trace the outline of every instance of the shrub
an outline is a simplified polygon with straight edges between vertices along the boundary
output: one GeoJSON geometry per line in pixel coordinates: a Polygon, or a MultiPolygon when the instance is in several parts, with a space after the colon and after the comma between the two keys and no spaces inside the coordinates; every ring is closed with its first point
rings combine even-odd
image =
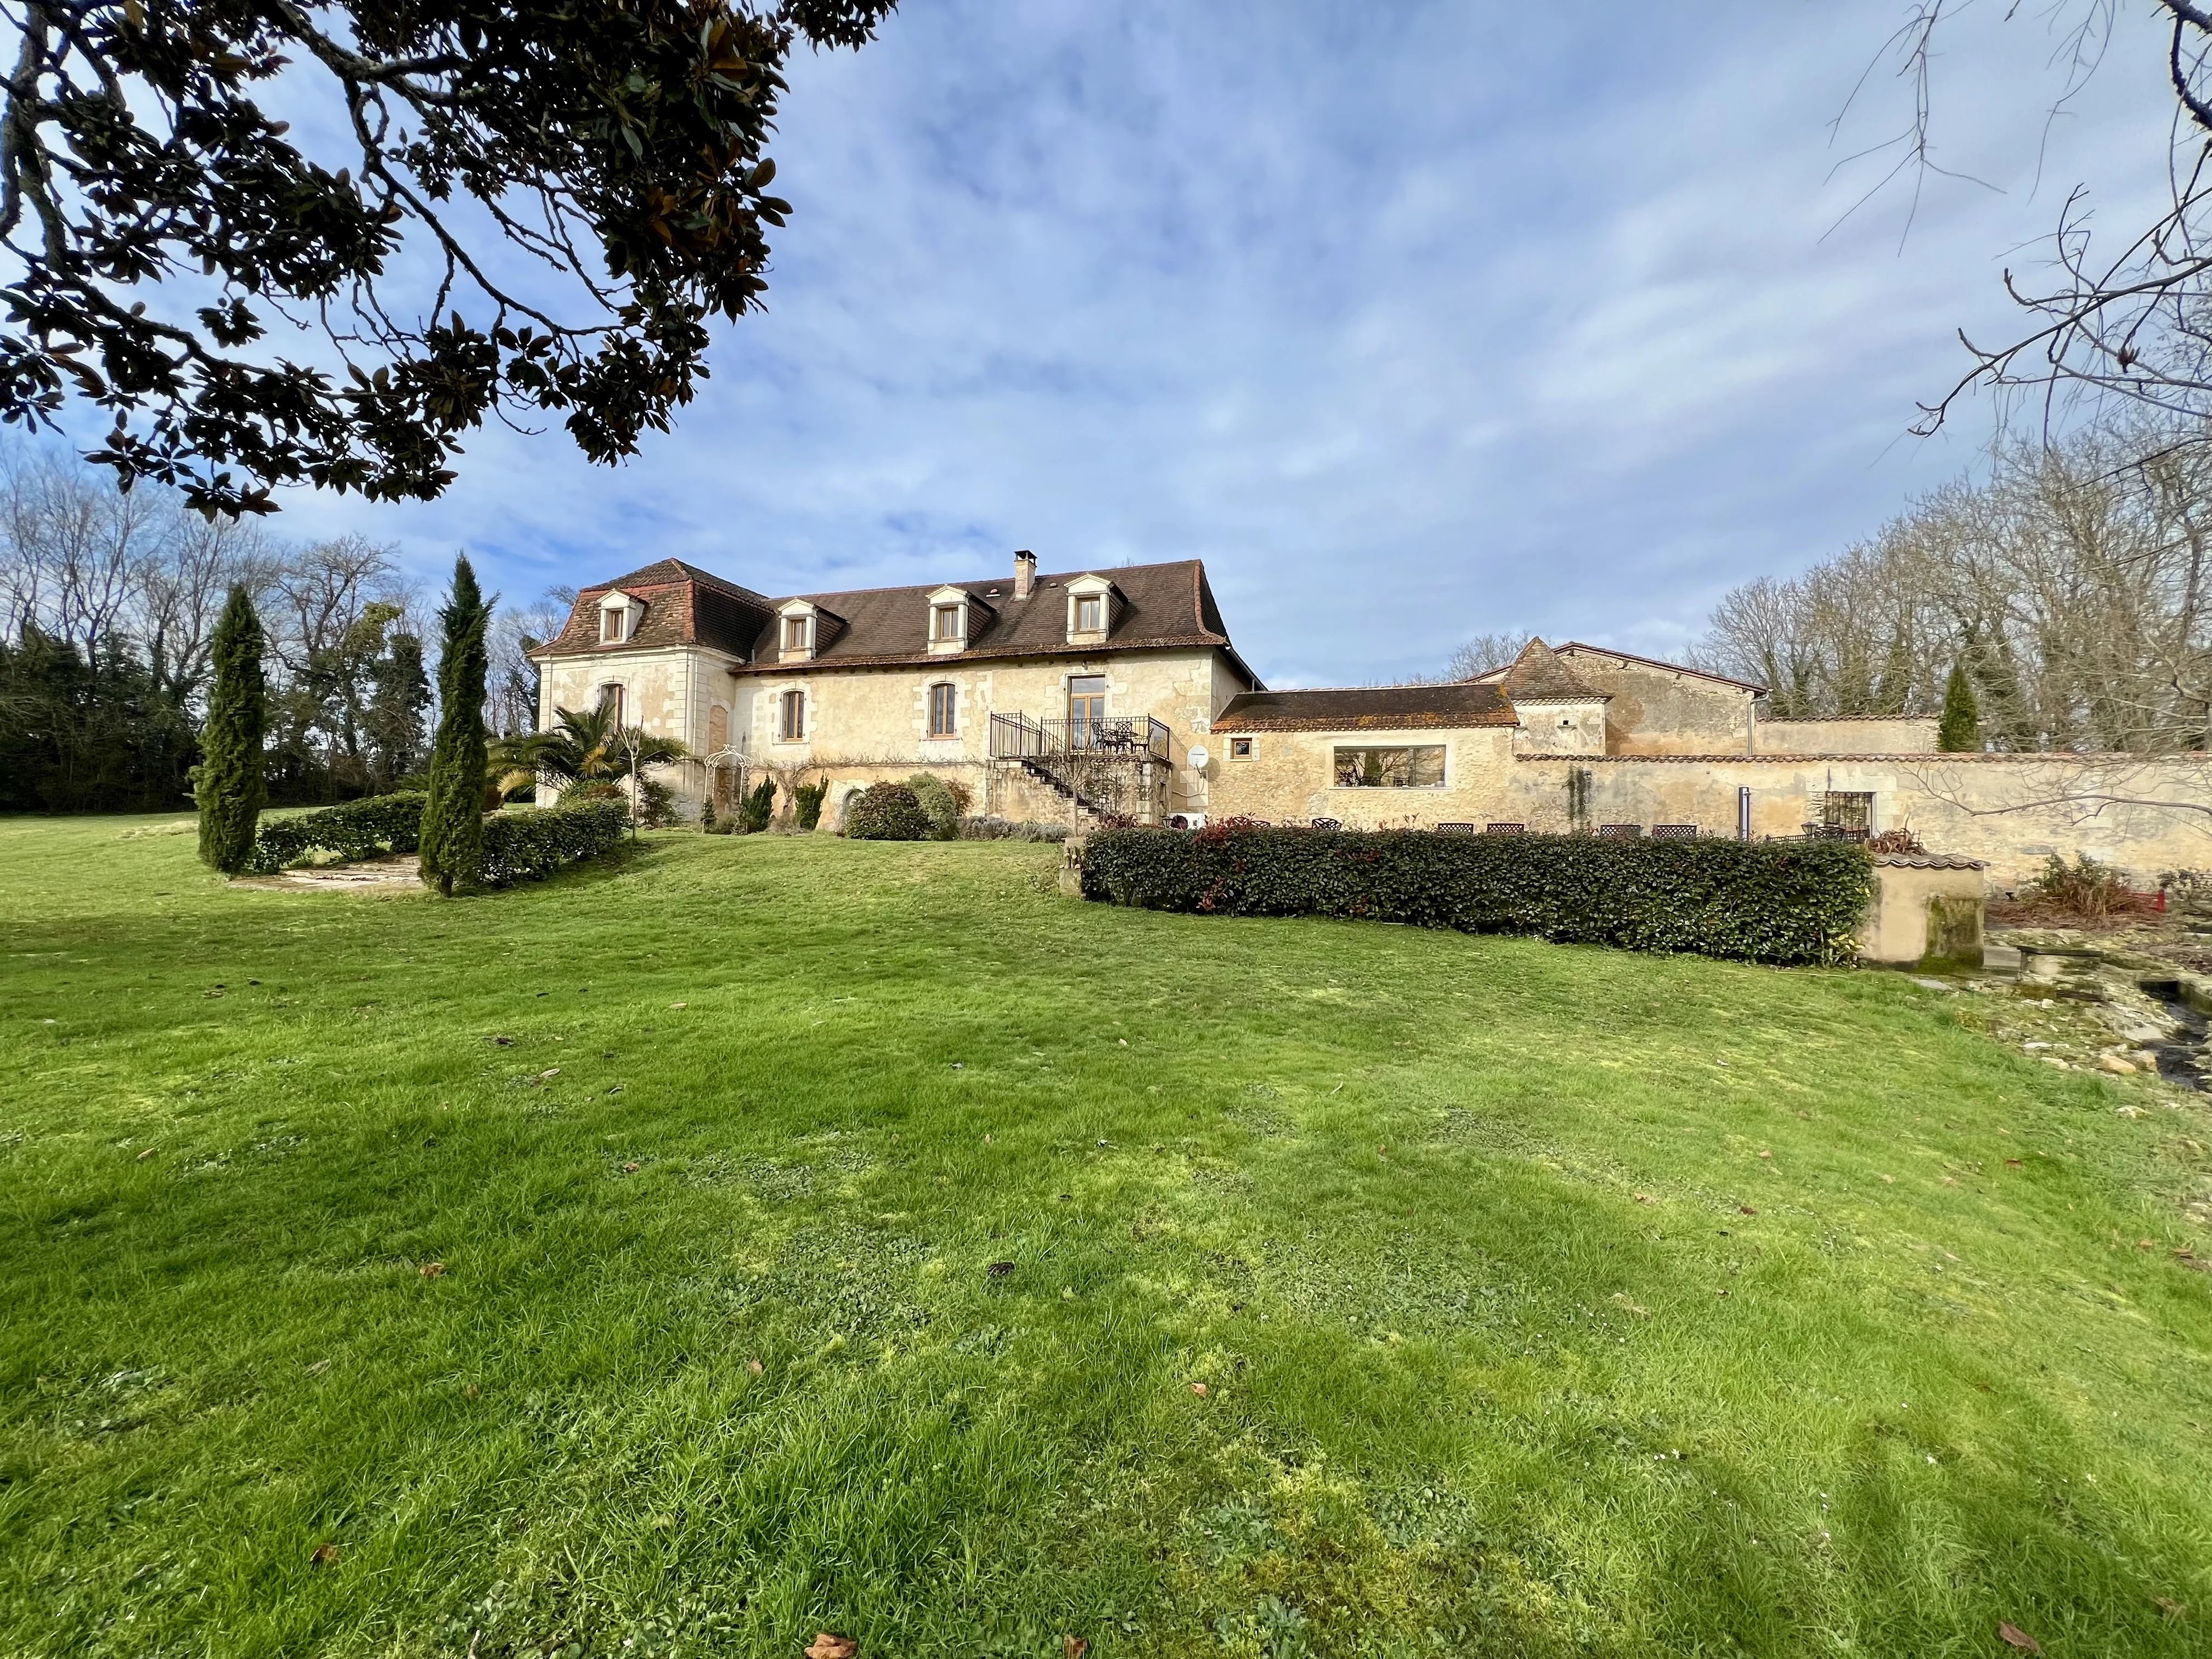
{"type": "Polygon", "coordinates": [[[1757,843],[1717,840],[1632,841],[1540,835],[1457,837],[1420,831],[1342,832],[1220,825],[1194,833],[1121,829],[1094,834],[1085,849],[1083,878],[1085,896],[1158,909],[1237,915],[1326,915],[1483,932],[1523,933],[1551,939],[1787,963],[1847,961],[1870,892],[1870,862],[1861,846],[1845,842],[1757,843]]]}
{"type": "Polygon", "coordinates": [[[326,852],[349,862],[387,853],[402,854],[418,851],[426,795],[420,792],[366,798],[293,817],[261,822],[246,868],[257,874],[272,874],[306,858],[312,852],[326,852]]]}
{"type": "Polygon", "coordinates": [[[243,587],[233,587],[212,637],[211,657],[214,677],[202,734],[203,760],[193,774],[195,797],[199,814],[199,854],[203,861],[228,875],[253,866],[258,813],[265,799],[264,747],[266,694],[261,660],[264,636],[250,598],[243,587]]]}
{"type": "Polygon", "coordinates": [[[2085,854],[2077,854],[2075,864],[2070,867],[2057,854],[2048,856],[2043,871],[2027,884],[2028,894],[2039,906],[2083,919],[2096,920],[2150,908],[2151,897],[2130,890],[2118,870],[2085,854]]]}
{"type": "Polygon", "coordinates": [[[830,787],[829,781],[825,777],[810,784],[797,784],[793,790],[797,826],[802,832],[817,830],[825,798],[830,787]]]}
{"type": "Polygon", "coordinates": [[[739,799],[739,827],[744,834],[762,833],[768,829],[772,817],[776,791],[775,781],[771,777],[765,777],[739,799]]]}
{"type": "Polygon", "coordinates": [[[911,788],[899,784],[878,782],[853,797],[847,807],[844,833],[848,838],[893,841],[920,841],[933,838],[936,827],[911,788]]]}
{"type": "Polygon", "coordinates": [[[618,846],[629,824],[629,811],[621,802],[601,800],[548,809],[530,807],[509,809],[484,820],[482,835],[482,882],[487,886],[504,886],[522,879],[541,879],[568,863],[606,854],[618,846]]]}
{"type": "Polygon", "coordinates": [[[1065,824],[1025,821],[1012,821],[992,817],[970,817],[961,819],[957,832],[957,839],[983,841],[1006,840],[1036,842],[1059,842],[1064,841],[1070,831],[1065,824]]]}
{"type": "Polygon", "coordinates": [[[964,787],[933,774],[916,774],[908,778],[906,785],[929,820],[935,837],[943,840],[954,839],[957,833],[959,823],[968,804],[969,792],[964,787]]]}

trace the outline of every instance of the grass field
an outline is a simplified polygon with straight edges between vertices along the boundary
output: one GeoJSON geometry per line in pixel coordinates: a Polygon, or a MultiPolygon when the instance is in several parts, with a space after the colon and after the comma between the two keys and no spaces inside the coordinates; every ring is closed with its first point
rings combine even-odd
{"type": "Polygon", "coordinates": [[[1050,847],[653,836],[623,866],[471,902],[225,890],[172,820],[0,821],[0,1654],[29,1656],[796,1655],[818,1629],[859,1638],[861,1656],[1128,1654],[2002,1654],[2005,1620],[2056,1656],[2201,1655],[2212,1646],[2212,1283],[2172,1250],[2212,1254],[2182,1206],[2208,1191],[2208,1115],[2149,1086],[2057,1073],[1960,1027],[1954,1003],[1894,975],[1761,969],[1360,925],[1187,919],[1071,903],[1049,895],[1050,847]]]}

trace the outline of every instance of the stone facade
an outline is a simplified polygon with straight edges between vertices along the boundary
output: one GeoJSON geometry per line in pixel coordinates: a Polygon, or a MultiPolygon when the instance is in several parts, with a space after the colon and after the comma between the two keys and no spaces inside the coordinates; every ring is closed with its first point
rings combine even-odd
{"type": "MultiPolygon", "coordinates": [[[[672,560],[581,592],[564,634],[538,653],[540,729],[550,727],[558,711],[619,704],[625,722],[682,742],[694,758],[659,769],[687,817],[763,769],[831,782],[825,823],[838,823],[845,799],[867,783],[931,771],[966,785],[975,811],[1018,818],[1083,819],[1085,803],[1052,787],[1047,769],[993,761],[993,715],[1020,719],[1065,744],[1074,725],[1076,744],[1142,727],[1147,741],[1142,818],[1204,811],[1205,783],[1188,751],[1203,746],[1215,714],[1257,682],[1231,647],[1198,563],[1039,576],[1024,555],[1011,580],[771,599],[672,560]]],[[[1092,742],[1091,776],[1114,766],[1120,745],[1092,742]]]]}
{"type": "Polygon", "coordinates": [[[2015,888],[2051,857],[2088,854],[2149,884],[2166,871],[2212,869],[2212,763],[2203,757],[1937,754],[1933,716],[1784,721],[1761,718],[1761,688],[1704,671],[1574,642],[1555,651],[1535,641],[1512,665],[1452,685],[1267,692],[1237,655],[1196,562],[1045,576],[1022,554],[1010,579],[774,599],[671,559],[582,592],[564,633],[539,653],[541,720],[618,698],[624,721],[680,740],[695,757],[665,771],[687,816],[744,775],[829,779],[829,825],[865,784],[928,770],[966,784],[975,811],[1005,817],[1095,821],[1090,782],[1006,742],[1082,750],[1114,777],[1143,775],[1144,789],[1114,799],[1142,822],[1238,816],[1276,823],[1334,822],[1351,829],[1519,826],[1533,830],[1796,836],[1813,826],[1871,834],[1908,828],[1930,849],[1980,861],[1993,885],[2015,888]]]}
{"type": "Polygon", "coordinates": [[[1692,670],[1578,646],[1548,653],[1539,641],[1529,648],[1600,690],[1596,704],[1574,702],[1554,676],[1540,681],[1540,697],[1516,691],[1522,665],[1481,677],[1508,709],[1468,708],[1419,720],[1401,706],[1375,714],[1369,704],[1400,692],[1316,692],[1240,698],[1217,719],[1211,811],[1281,823],[1331,821],[1358,829],[1517,826],[1536,832],[1623,831],[1789,837],[1832,826],[1872,834],[1907,828],[1928,848],[1978,861],[1991,885],[2010,890],[2033,876],[2049,857],[2085,854],[2121,868],[2137,886],[2152,886],[2165,872],[2212,869],[2212,761],[2203,755],[2153,757],[1935,752],[1935,720],[1919,716],[1775,723],[1757,719],[1754,689],[1692,670]],[[1442,751],[1433,782],[1378,787],[1346,771],[1342,757],[1371,749],[1442,751]],[[1693,722],[1686,732],[1654,724],[1678,718],[1693,722]],[[1868,739],[1898,746],[1877,752],[1868,739]]]}

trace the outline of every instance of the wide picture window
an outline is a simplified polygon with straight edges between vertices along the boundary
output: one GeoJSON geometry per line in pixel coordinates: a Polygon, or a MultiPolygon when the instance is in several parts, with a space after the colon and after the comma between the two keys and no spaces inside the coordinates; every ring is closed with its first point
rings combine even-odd
{"type": "Polygon", "coordinates": [[[1443,745],[1392,747],[1339,747],[1334,750],[1336,786],[1340,787],[1440,787],[1444,782],[1445,750],[1443,745]]]}

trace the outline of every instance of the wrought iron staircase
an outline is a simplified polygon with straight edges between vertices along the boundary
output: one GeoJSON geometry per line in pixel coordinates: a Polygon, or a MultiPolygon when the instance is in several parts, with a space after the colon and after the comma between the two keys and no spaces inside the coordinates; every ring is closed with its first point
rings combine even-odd
{"type": "Polygon", "coordinates": [[[1170,758],[1170,730],[1164,722],[1146,715],[1037,720],[1020,714],[994,714],[990,717],[989,754],[992,763],[1015,768],[1096,818],[1144,821],[1157,816],[1157,802],[1170,758]]]}

